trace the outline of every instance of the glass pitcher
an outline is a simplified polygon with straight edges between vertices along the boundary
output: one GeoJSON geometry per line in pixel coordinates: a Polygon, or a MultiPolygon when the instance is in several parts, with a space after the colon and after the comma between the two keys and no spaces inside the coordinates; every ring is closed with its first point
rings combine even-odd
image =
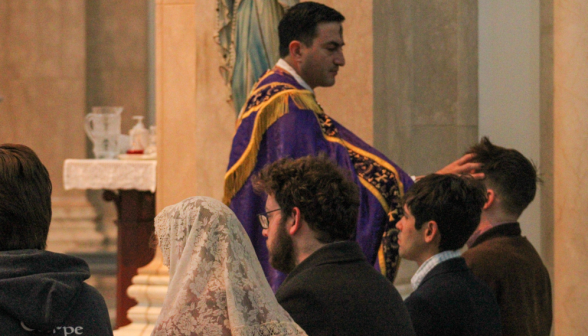
{"type": "Polygon", "coordinates": [[[118,145],[118,140],[121,133],[121,114],[123,110],[123,107],[93,107],[92,112],[86,115],[85,120],[85,130],[88,136],[91,140],[93,144],[93,150],[95,158],[100,159],[111,159],[116,158],[119,152],[118,145]]]}

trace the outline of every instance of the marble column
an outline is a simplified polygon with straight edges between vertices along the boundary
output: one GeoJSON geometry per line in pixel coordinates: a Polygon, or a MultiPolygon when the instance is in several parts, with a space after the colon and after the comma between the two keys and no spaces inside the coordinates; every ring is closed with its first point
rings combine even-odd
{"type": "Polygon", "coordinates": [[[203,195],[221,199],[223,194],[223,181],[234,130],[235,114],[227,100],[227,90],[219,71],[222,61],[219,48],[214,39],[216,32],[216,2],[205,0],[157,0],[156,5],[156,113],[158,125],[158,166],[157,205],[158,211],[168,205],[176,203],[190,196],[203,195]]]}
{"type": "Polygon", "coordinates": [[[541,248],[539,252],[549,272],[553,283],[554,276],[553,272],[554,264],[554,150],[553,100],[554,96],[553,39],[553,0],[541,0],[540,7],[540,112],[540,140],[539,144],[540,150],[540,158],[539,165],[542,182],[539,186],[540,190],[540,212],[541,248]]]}
{"type": "Polygon", "coordinates": [[[588,104],[588,20],[588,3],[584,0],[554,0],[554,147],[555,255],[554,304],[555,320],[555,335],[588,335],[588,326],[586,322],[586,312],[588,312],[588,288],[585,283],[588,276],[588,263],[586,263],[586,246],[588,246],[588,236],[585,231],[588,214],[588,183],[586,179],[588,168],[588,104]]]}
{"type": "Polygon", "coordinates": [[[392,0],[374,0],[374,7],[374,39],[374,144],[410,174],[424,174],[436,171],[463,154],[464,150],[477,140],[478,112],[478,101],[477,2],[465,0],[392,0]]]}
{"type": "MultiPolygon", "coordinates": [[[[478,119],[478,33],[477,25],[478,7],[476,1],[466,0],[374,0],[373,5],[373,26],[378,27],[373,33],[373,56],[374,110],[373,115],[374,145],[411,175],[432,173],[461,156],[466,149],[477,141],[478,119]]],[[[403,261],[396,283],[403,296],[411,291],[409,281],[416,268],[416,263],[403,261]]]]}

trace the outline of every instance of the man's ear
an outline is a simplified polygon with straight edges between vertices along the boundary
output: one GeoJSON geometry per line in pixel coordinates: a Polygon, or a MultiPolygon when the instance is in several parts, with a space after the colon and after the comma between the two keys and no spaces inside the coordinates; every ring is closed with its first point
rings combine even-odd
{"type": "Polygon", "coordinates": [[[426,243],[430,243],[436,240],[436,239],[440,239],[440,233],[436,222],[431,220],[424,224],[424,238],[426,243]]]}
{"type": "Polygon", "coordinates": [[[299,59],[302,55],[302,42],[295,40],[294,40],[290,42],[289,47],[289,53],[291,57],[295,60],[299,60],[299,59]]]}
{"type": "Polygon", "coordinates": [[[496,199],[496,195],[493,189],[487,189],[487,200],[483,207],[483,210],[487,210],[489,208],[495,203],[496,199]]]}
{"type": "Polygon", "coordinates": [[[290,235],[293,235],[297,233],[300,229],[302,225],[301,214],[300,209],[296,207],[293,207],[291,215],[291,220],[292,218],[291,224],[286,227],[287,230],[290,235]]]}

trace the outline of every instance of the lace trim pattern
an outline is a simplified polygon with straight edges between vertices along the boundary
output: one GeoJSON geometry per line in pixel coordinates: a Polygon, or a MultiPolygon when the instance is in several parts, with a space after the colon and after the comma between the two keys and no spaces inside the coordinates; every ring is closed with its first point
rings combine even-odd
{"type": "Polygon", "coordinates": [[[63,177],[65,190],[78,189],[105,189],[112,190],[123,189],[128,190],[132,189],[155,192],[156,186],[156,168],[157,162],[154,160],[122,160],[74,159],[66,159],[64,165],[63,177]]]}
{"type": "Polygon", "coordinates": [[[170,267],[170,283],[161,313],[154,329],[153,335],[248,335],[252,336],[271,335],[307,335],[278,303],[265,277],[251,243],[244,229],[232,211],[219,201],[205,197],[193,197],[164,209],[155,219],[155,228],[163,254],[164,263],[170,267]]]}

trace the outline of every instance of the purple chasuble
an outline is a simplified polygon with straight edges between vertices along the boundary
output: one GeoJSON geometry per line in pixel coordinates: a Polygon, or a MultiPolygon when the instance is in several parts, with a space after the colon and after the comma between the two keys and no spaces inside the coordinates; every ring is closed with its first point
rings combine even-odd
{"type": "Polygon", "coordinates": [[[266,165],[284,157],[297,158],[324,152],[341,167],[350,171],[353,179],[360,189],[360,209],[355,239],[361,247],[369,263],[375,265],[393,282],[398,264],[398,252],[396,223],[402,214],[400,199],[413,182],[409,176],[381,153],[325,114],[317,103],[313,93],[305,89],[285,70],[276,67],[264,74],[253,89],[237,122],[237,129],[233,140],[228,169],[225,178],[225,193],[223,201],[231,207],[249,235],[268,280],[275,292],[286,276],[270,267],[265,238],[256,215],[265,212],[265,196],[256,194],[252,187],[251,178],[266,165]]]}

